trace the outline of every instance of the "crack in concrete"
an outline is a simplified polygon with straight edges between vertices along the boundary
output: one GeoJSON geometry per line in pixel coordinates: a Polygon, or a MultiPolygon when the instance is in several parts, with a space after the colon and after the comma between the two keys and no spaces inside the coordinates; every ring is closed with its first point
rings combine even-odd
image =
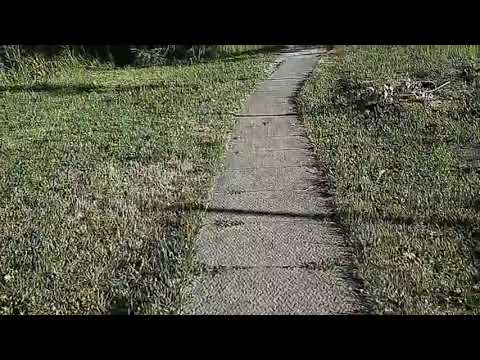
{"type": "Polygon", "coordinates": [[[293,80],[302,80],[306,78],[304,77],[287,77],[285,78],[274,78],[264,80],[266,81],[276,81],[293,80]]]}
{"type": "Polygon", "coordinates": [[[209,265],[204,263],[200,264],[200,269],[201,273],[206,274],[216,275],[224,272],[231,271],[237,271],[257,269],[296,269],[316,271],[333,271],[337,268],[345,265],[340,261],[331,261],[317,262],[312,261],[293,265],[265,265],[261,266],[243,265],[232,265],[228,266],[224,265],[209,265]]]}
{"type": "MultiPolygon", "coordinates": [[[[240,220],[221,220],[218,219],[214,221],[214,225],[218,227],[222,227],[224,228],[236,226],[240,226],[245,224],[245,222],[240,220]]],[[[207,210],[208,212],[208,209],[207,210]]]]}
{"type": "Polygon", "coordinates": [[[236,117],[243,118],[248,118],[267,117],[277,117],[294,116],[299,115],[295,112],[291,112],[289,113],[271,114],[239,114],[235,115],[236,117]]]}
{"type": "Polygon", "coordinates": [[[273,193],[271,192],[286,193],[290,192],[307,193],[312,192],[312,193],[316,191],[314,188],[310,187],[306,189],[291,189],[287,190],[283,189],[276,189],[254,190],[237,190],[217,191],[213,191],[212,194],[217,195],[223,195],[227,194],[228,195],[241,194],[262,193],[273,193]]]}

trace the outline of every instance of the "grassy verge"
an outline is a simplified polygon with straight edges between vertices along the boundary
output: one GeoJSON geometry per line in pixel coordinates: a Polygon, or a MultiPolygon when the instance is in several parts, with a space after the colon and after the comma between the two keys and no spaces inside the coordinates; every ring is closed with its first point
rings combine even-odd
{"type": "Polygon", "coordinates": [[[327,170],[336,195],[337,211],[349,234],[348,239],[356,255],[358,275],[363,282],[373,311],[407,314],[451,314],[480,313],[480,285],[478,273],[480,245],[480,107],[479,48],[464,46],[372,46],[368,47],[346,47],[341,55],[323,58],[301,93],[298,102],[310,136],[327,170]]]}
{"type": "Polygon", "coordinates": [[[273,54],[238,55],[234,61],[216,61],[188,66],[116,69],[83,63],[73,58],[47,64],[31,58],[26,70],[20,67],[16,73],[0,73],[0,314],[99,314],[120,311],[139,313],[176,313],[182,303],[184,286],[191,276],[192,235],[196,232],[202,214],[182,210],[200,202],[211,187],[212,178],[222,158],[225,142],[233,123],[232,115],[264,73],[273,54]]]}

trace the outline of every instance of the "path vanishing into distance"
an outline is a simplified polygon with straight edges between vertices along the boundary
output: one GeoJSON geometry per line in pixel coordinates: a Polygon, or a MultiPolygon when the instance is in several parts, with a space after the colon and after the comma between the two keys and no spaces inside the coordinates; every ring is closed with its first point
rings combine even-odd
{"type": "Polygon", "coordinates": [[[349,252],[341,232],[332,217],[331,196],[325,193],[325,179],[319,170],[305,132],[295,112],[294,95],[317,63],[323,49],[315,48],[288,47],[279,57],[279,65],[275,72],[258,86],[237,118],[236,126],[230,142],[224,171],[217,180],[212,199],[208,207],[206,219],[196,241],[197,259],[204,271],[193,281],[191,301],[183,311],[187,314],[342,314],[361,313],[363,308],[354,282],[349,274],[349,252]]]}

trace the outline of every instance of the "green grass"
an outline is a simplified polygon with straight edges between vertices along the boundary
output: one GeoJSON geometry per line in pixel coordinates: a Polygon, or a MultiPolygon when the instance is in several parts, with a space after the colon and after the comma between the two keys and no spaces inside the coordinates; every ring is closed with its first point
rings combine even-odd
{"type": "Polygon", "coordinates": [[[265,71],[272,58],[272,54],[240,55],[233,61],[215,61],[189,66],[114,69],[96,64],[87,64],[72,58],[47,63],[33,59],[14,73],[2,73],[0,79],[0,314],[100,314],[127,310],[144,314],[178,313],[185,296],[185,287],[195,270],[192,264],[192,239],[202,217],[202,212],[189,212],[188,208],[202,202],[212,185],[212,178],[222,159],[225,143],[233,124],[233,115],[265,71]]]}
{"type": "Polygon", "coordinates": [[[372,311],[380,313],[391,312],[401,314],[480,314],[480,285],[478,271],[480,247],[480,165],[480,113],[479,46],[347,46],[341,56],[324,57],[301,92],[298,103],[310,137],[327,171],[336,196],[336,208],[348,234],[348,241],[355,253],[357,274],[363,283],[372,311]],[[413,89],[425,94],[433,97],[425,102],[415,100],[413,89]],[[394,95],[390,98],[384,85],[393,87],[394,95]],[[405,84],[407,80],[416,85],[410,88],[405,84]]]}

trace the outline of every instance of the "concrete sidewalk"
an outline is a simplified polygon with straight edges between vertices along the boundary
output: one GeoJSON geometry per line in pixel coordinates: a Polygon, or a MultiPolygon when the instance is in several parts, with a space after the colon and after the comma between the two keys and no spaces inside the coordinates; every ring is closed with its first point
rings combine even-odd
{"type": "Polygon", "coordinates": [[[270,77],[257,87],[240,115],[230,144],[224,173],[218,178],[212,201],[209,206],[207,220],[197,239],[198,260],[206,271],[193,282],[193,300],[184,312],[188,314],[344,314],[361,312],[361,304],[348,273],[349,260],[348,251],[328,205],[330,199],[320,191],[322,178],[315,166],[315,160],[304,131],[298,122],[293,101],[294,93],[318,61],[320,48],[291,48],[280,55],[281,64],[270,77]]]}

